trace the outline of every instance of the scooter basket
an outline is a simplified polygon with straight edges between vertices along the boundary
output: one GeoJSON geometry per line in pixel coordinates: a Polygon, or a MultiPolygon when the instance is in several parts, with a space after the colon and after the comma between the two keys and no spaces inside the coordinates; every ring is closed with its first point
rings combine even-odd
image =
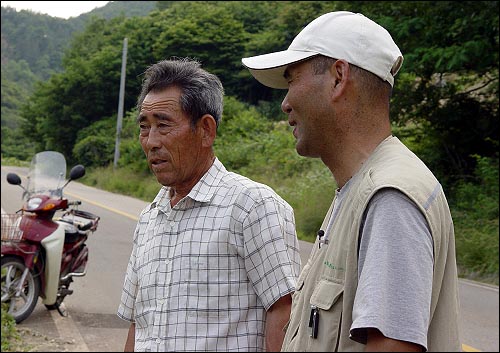
{"type": "Polygon", "coordinates": [[[26,221],[21,214],[1,214],[1,241],[17,242],[22,241],[23,233],[28,230],[31,223],[26,221]]]}

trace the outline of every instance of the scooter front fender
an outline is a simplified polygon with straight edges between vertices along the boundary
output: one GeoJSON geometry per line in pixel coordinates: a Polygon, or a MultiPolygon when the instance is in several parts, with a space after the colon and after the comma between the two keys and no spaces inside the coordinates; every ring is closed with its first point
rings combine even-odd
{"type": "Polygon", "coordinates": [[[64,247],[65,232],[63,227],[59,225],[55,231],[50,235],[45,238],[40,242],[46,251],[46,258],[45,277],[46,281],[45,286],[45,297],[43,300],[43,304],[48,305],[52,305],[56,302],[59,283],[63,245],[64,247]]]}
{"type": "Polygon", "coordinates": [[[31,270],[35,270],[35,259],[38,255],[39,245],[35,244],[30,244],[26,242],[21,242],[13,243],[5,241],[2,241],[1,248],[1,255],[3,256],[7,255],[14,256],[20,258],[24,262],[25,266],[31,270]]]}

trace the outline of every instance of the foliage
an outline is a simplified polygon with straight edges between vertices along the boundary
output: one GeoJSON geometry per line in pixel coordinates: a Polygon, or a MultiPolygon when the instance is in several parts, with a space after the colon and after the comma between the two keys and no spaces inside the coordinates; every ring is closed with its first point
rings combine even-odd
{"type": "Polygon", "coordinates": [[[391,118],[401,126],[411,123],[426,125],[425,137],[435,141],[433,159],[439,163],[428,165],[449,188],[462,177],[473,173],[476,161],[470,156],[474,154],[491,157],[496,150],[493,141],[498,141],[498,92],[499,30],[499,1],[441,1],[433,3],[416,1],[396,2],[346,2],[344,9],[363,13],[388,29],[404,54],[404,63],[397,77],[391,109],[391,118]]]}
{"type": "MultiPolygon", "coordinates": [[[[97,121],[78,132],[77,142],[73,150],[74,159],[79,163],[90,166],[104,167],[114,162],[115,147],[117,130],[116,123],[116,118],[111,117],[97,121]]],[[[119,151],[120,150],[118,165],[125,166],[130,170],[145,175],[149,174],[149,169],[141,147],[138,141],[138,130],[135,118],[137,114],[136,111],[129,111],[122,120],[122,129],[120,135],[119,151]]]]}
{"type": "Polygon", "coordinates": [[[223,6],[218,6],[209,2],[192,1],[188,2],[178,2],[163,12],[155,14],[155,26],[163,28],[153,43],[153,56],[157,60],[174,56],[179,57],[190,57],[198,59],[206,69],[215,74],[220,78],[229,95],[233,95],[237,92],[238,78],[233,74],[241,69],[240,59],[243,53],[244,44],[247,38],[242,23],[236,20],[228,9],[223,6]],[[175,22],[175,26],[169,25],[175,22]]]}
{"type": "MultiPolygon", "coordinates": [[[[94,168],[88,171],[82,182],[95,187],[112,192],[138,198],[148,202],[151,202],[157,194],[161,187],[152,173],[145,174],[138,173],[133,170],[126,167],[119,167],[115,170],[111,164],[111,166],[94,168]]],[[[141,160],[145,160],[144,156],[141,160]]]]}
{"type": "Polygon", "coordinates": [[[143,151],[138,138],[138,126],[136,120],[137,112],[134,110],[127,114],[123,121],[122,136],[120,147],[120,158],[118,162],[118,166],[122,166],[136,173],[140,176],[146,176],[151,174],[143,151]]]}
{"type": "Polygon", "coordinates": [[[319,160],[308,159],[298,155],[295,150],[295,141],[286,121],[272,122],[263,116],[253,107],[240,102],[233,97],[227,97],[225,101],[224,116],[220,126],[214,148],[217,156],[228,169],[270,186],[294,207],[298,234],[300,238],[311,241],[319,228],[334,194],[334,182],[330,173],[319,160]],[[327,189],[331,190],[331,197],[324,197],[327,189]]]}
{"type": "Polygon", "coordinates": [[[30,161],[20,160],[16,158],[12,157],[4,157],[2,154],[1,160],[1,164],[4,165],[14,166],[29,167],[30,165],[30,161]]]}
{"type": "Polygon", "coordinates": [[[34,150],[34,144],[20,131],[21,119],[19,115],[19,111],[23,105],[27,96],[31,94],[33,90],[33,83],[37,78],[32,72],[28,63],[24,60],[18,61],[7,61],[4,65],[2,62],[1,73],[1,93],[2,97],[1,104],[1,132],[2,140],[1,149],[2,155],[6,155],[22,160],[29,159],[34,150]]]}
{"type": "Polygon", "coordinates": [[[463,276],[496,283],[498,286],[499,266],[499,186],[498,182],[499,174],[498,156],[494,158],[489,158],[474,156],[478,161],[475,173],[476,180],[464,181],[459,182],[453,195],[452,210],[455,226],[457,254],[457,261],[460,273],[463,276]]]}
{"type": "Polygon", "coordinates": [[[280,178],[273,174],[253,175],[254,179],[270,186],[290,204],[294,210],[296,225],[296,229],[299,239],[311,242],[315,241],[317,232],[320,228],[328,209],[335,194],[336,185],[330,172],[322,163],[318,158],[313,160],[307,160],[310,164],[310,168],[306,169],[301,172],[289,177],[280,178]]]}
{"type": "Polygon", "coordinates": [[[42,14],[34,14],[32,11],[22,10],[18,12],[13,8],[1,6],[2,57],[2,67],[5,62],[13,60],[15,61],[24,60],[29,64],[31,71],[41,78],[46,79],[54,72],[60,71],[61,58],[67,43],[69,42],[72,34],[75,30],[75,27],[61,19],[42,14]],[[18,25],[21,23],[25,25],[18,25]]]}
{"type": "Polygon", "coordinates": [[[2,302],[1,307],[1,352],[13,351],[15,344],[20,338],[20,336],[16,328],[16,324],[14,319],[8,312],[8,304],[2,302]]]}
{"type": "Polygon", "coordinates": [[[35,143],[24,135],[19,129],[13,129],[6,126],[1,126],[1,133],[2,141],[1,150],[2,156],[23,161],[30,160],[36,150],[35,143]]]}
{"type": "Polygon", "coordinates": [[[214,146],[216,153],[221,161],[232,170],[238,171],[242,168],[251,164],[255,149],[260,145],[260,141],[261,135],[268,131],[271,127],[270,122],[257,113],[256,109],[236,100],[230,97],[226,97],[224,107],[223,118],[219,126],[214,146]]]}
{"type": "MultiPolygon", "coordinates": [[[[140,87],[140,77],[149,64],[173,56],[187,56],[199,59],[205,68],[221,77],[228,95],[256,106],[268,119],[278,121],[284,118],[278,105],[284,95],[284,91],[264,89],[240,64],[241,57],[286,48],[292,39],[308,22],[319,14],[334,10],[360,11],[387,27],[404,52],[405,62],[396,83],[391,112],[394,122],[403,127],[410,123],[427,127],[420,132],[434,142],[430,167],[446,185],[452,185],[463,175],[471,174],[476,166],[472,154],[490,156],[498,137],[498,17],[494,15],[499,2],[439,2],[432,6],[425,2],[391,2],[389,6],[380,2],[255,2],[250,5],[245,2],[169,2],[147,16],[138,18],[91,19],[82,33],[74,36],[71,46],[64,56],[64,71],[38,87],[23,114],[24,119],[36,119],[35,129],[30,123],[25,125],[25,135],[38,136],[44,143],[43,148],[72,151],[76,142],[77,131],[94,122],[116,114],[123,38],[127,37],[129,41],[125,103],[125,111],[133,110],[140,87]]],[[[235,151],[241,158],[245,155],[235,151]]]]}
{"type": "MultiPolygon", "coordinates": [[[[36,86],[37,81],[44,82],[55,73],[62,71],[62,59],[71,42],[70,38],[82,31],[86,24],[98,18],[113,18],[119,15],[129,17],[147,15],[156,5],[156,1],[114,1],[101,8],[97,8],[86,14],[66,20],[24,10],[18,11],[2,5],[2,52],[2,153],[21,159],[29,159],[35,150],[53,149],[61,151],[72,151],[76,136],[70,127],[58,129],[57,125],[63,121],[74,119],[87,120],[91,113],[90,121],[99,120],[102,116],[100,110],[94,111],[90,110],[88,115],[67,113],[75,109],[81,109],[82,105],[73,104],[78,100],[73,94],[86,94],[93,82],[89,80],[88,84],[74,79],[64,85],[58,79],[37,87],[39,100],[35,106],[29,98],[36,86]],[[63,118],[52,123],[45,121],[51,113],[60,114],[61,110],[51,110],[49,106],[63,104],[70,102],[64,111],[63,118]],[[55,91],[45,97],[44,94],[54,87],[55,91]],[[24,111],[24,123],[20,115],[24,111]],[[23,125],[25,130],[18,131],[23,125]],[[54,135],[48,136],[52,130],[54,135]],[[47,143],[41,141],[47,138],[47,143]],[[3,129],[6,125],[10,129],[3,129]]],[[[109,115],[116,109],[115,100],[97,93],[89,94],[85,97],[93,102],[87,106],[99,107],[105,102],[113,103],[109,115]]],[[[118,98],[118,91],[115,87],[117,81],[113,81],[110,87],[95,86],[99,89],[104,89],[118,98]]],[[[106,76],[97,71],[94,79],[99,81],[106,76]]],[[[91,68],[78,73],[81,76],[93,71],[91,68]]],[[[121,63],[121,56],[114,61],[117,68],[121,63]]],[[[117,43],[117,49],[124,37],[120,36],[117,43]]],[[[99,36],[95,36],[86,43],[91,43],[99,36]]],[[[136,98],[131,96],[130,103],[136,98]]],[[[121,47],[116,52],[121,54],[121,47]]],[[[109,70],[105,65],[102,70],[109,70]]],[[[109,55],[102,60],[108,60],[109,55]]],[[[116,77],[119,81],[119,72],[116,77]]]]}
{"type": "Polygon", "coordinates": [[[136,17],[145,16],[157,8],[159,1],[110,1],[104,6],[96,8],[89,12],[80,15],[74,20],[82,20],[83,23],[90,18],[93,17],[103,18],[108,20],[117,17],[136,17]]]}
{"type": "Polygon", "coordinates": [[[114,147],[115,141],[107,136],[87,136],[75,145],[73,149],[73,154],[76,160],[85,165],[93,166],[97,167],[102,166],[106,166],[113,162],[114,147]]]}
{"type": "Polygon", "coordinates": [[[7,5],[5,8],[2,3],[1,14],[2,49],[2,68],[6,62],[24,60],[29,64],[31,70],[38,78],[47,79],[52,73],[61,71],[63,54],[68,47],[73,35],[82,31],[89,21],[93,18],[101,18],[110,19],[121,16],[126,17],[145,16],[156,7],[157,1],[112,1],[106,5],[79,16],[68,19],[63,19],[26,10],[17,11],[7,5]]]}

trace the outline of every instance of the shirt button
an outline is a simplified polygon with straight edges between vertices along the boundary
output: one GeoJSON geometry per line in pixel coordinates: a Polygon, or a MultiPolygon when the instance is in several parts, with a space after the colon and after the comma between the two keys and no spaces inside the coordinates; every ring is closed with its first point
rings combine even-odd
{"type": "Polygon", "coordinates": [[[156,340],[157,345],[158,344],[162,343],[161,342],[161,341],[158,337],[156,340]]]}
{"type": "Polygon", "coordinates": [[[175,224],[176,223],[172,221],[171,223],[170,221],[170,227],[173,228],[175,224]]]}

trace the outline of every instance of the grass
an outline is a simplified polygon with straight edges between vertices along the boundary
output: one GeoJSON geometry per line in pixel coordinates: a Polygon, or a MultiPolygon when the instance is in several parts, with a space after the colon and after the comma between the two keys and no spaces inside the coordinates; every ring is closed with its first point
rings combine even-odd
{"type": "Polygon", "coordinates": [[[6,157],[2,156],[1,159],[1,165],[16,166],[24,167],[28,167],[30,166],[30,162],[25,161],[21,161],[15,158],[10,157],[6,157]]]}
{"type": "Polygon", "coordinates": [[[1,306],[1,351],[4,352],[10,351],[14,351],[18,345],[20,341],[20,336],[17,330],[15,321],[12,316],[8,312],[8,307],[6,303],[2,303],[1,306]]]}

